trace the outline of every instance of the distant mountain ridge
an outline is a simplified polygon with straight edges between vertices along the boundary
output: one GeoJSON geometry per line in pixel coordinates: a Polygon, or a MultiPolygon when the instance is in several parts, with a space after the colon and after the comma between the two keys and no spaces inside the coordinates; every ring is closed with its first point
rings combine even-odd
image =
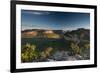
{"type": "Polygon", "coordinates": [[[61,30],[52,30],[38,29],[32,29],[21,31],[22,35],[21,33],[22,37],[23,38],[56,38],[54,39],[59,38],[67,38],[79,40],[78,39],[90,40],[90,30],[88,29],[80,28],[75,30],[69,31],[70,30],[65,31],[61,30]]]}

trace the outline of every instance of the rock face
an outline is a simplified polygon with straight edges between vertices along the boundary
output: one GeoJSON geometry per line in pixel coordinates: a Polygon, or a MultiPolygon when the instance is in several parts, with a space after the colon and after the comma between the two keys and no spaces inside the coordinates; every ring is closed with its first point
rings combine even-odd
{"type": "Polygon", "coordinates": [[[50,57],[51,58],[47,60],[50,61],[69,61],[82,60],[84,58],[82,56],[78,54],[71,56],[68,54],[71,52],[65,51],[57,51],[50,57]]]}
{"type": "Polygon", "coordinates": [[[73,56],[69,56],[67,60],[69,61],[73,61],[78,60],[73,56]]]}
{"type": "Polygon", "coordinates": [[[68,37],[68,41],[70,39],[71,40],[78,41],[79,42],[85,40],[90,40],[90,30],[88,29],[80,28],[80,29],[69,31],[64,33],[64,35],[66,38],[67,39],[68,37]]]}
{"type": "Polygon", "coordinates": [[[67,50],[66,52],[64,51],[58,51],[56,52],[55,52],[53,56],[52,56],[54,60],[60,61],[64,60],[68,60],[67,59],[69,56],[67,50]]]}

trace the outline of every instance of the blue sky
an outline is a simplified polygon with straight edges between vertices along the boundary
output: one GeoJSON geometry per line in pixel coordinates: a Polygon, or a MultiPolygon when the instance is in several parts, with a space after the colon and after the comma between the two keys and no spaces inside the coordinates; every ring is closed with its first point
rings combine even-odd
{"type": "Polygon", "coordinates": [[[41,11],[27,10],[21,10],[21,22],[22,30],[29,29],[44,29],[59,30],[73,30],[79,28],[89,28],[90,26],[90,14],[88,13],[82,13],[68,12],[61,12],[47,11],[41,11]]]}

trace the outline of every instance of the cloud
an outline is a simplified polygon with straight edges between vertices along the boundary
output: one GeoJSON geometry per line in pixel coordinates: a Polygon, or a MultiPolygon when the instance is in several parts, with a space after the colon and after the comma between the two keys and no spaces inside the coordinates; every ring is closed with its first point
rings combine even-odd
{"type": "Polygon", "coordinates": [[[43,29],[48,30],[48,29],[50,30],[53,29],[47,26],[43,27],[45,26],[35,25],[36,26],[30,25],[31,26],[27,25],[29,26],[25,25],[23,26],[21,26],[21,30],[34,29],[43,29]]]}
{"type": "Polygon", "coordinates": [[[50,14],[50,12],[40,11],[29,11],[25,10],[21,12],[24,13],[25,13],[37,15],[46,15],[50,14]]]}

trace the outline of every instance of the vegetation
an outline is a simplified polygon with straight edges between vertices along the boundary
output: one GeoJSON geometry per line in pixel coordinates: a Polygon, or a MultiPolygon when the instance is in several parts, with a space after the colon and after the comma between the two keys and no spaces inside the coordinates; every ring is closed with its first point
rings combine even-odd
{"type": "Polygon", "coordinates": [[[46,58],[49,57],[53,49],[54,48],[50,47],[46,48],[44,51],[39,52],[36,50],[36,46],[34,45],[30,45],[28,42],[27,44],[23,46],[22,50],[21,55],[22,62],[28,62],[37,61],[41,61],[46,58]]]}
{"type": "Polygon", "coordinates": [[[71,48],[73,53],[76,54],[80,54],[81,53],[81,49],[79,48],[78,44],[74,43],[71,43],[71,48]]]}
{"type": "Polygon", "coordinates": [[[39,54],[37,50],[36,52],[36,46],[34,45],[30,45],[28,42],[27,44],[23,46],[21,53],[21,56],[22,62],[30,62],[34,60],[32,59],[37,59],[39,54]]]}

